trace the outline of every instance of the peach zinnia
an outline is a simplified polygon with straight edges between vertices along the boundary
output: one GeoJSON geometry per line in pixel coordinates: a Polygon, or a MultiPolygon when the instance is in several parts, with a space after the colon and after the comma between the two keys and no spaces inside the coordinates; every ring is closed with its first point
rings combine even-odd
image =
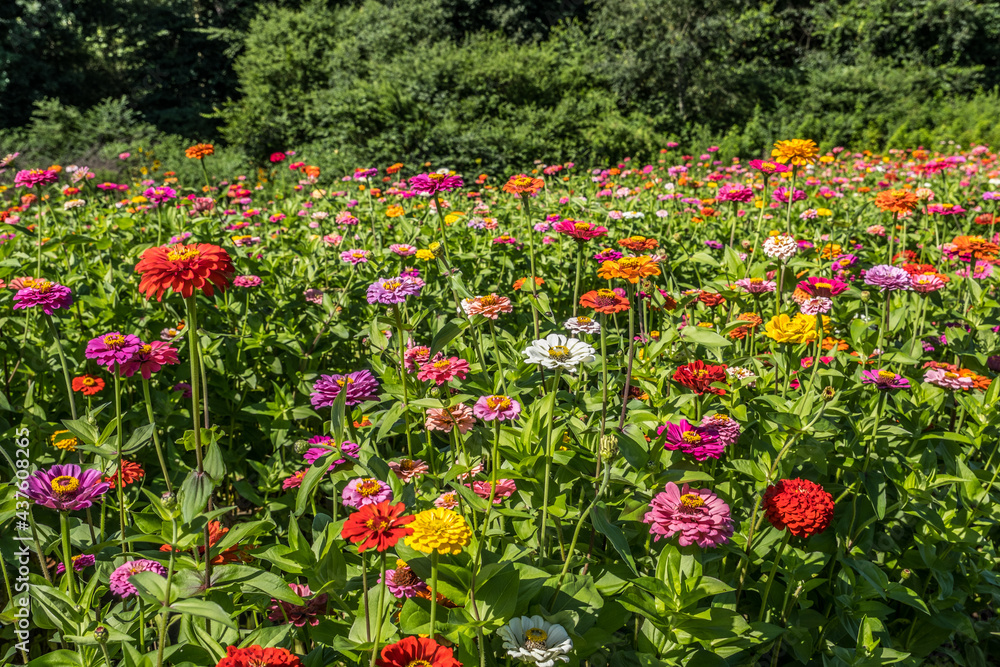
{"type": "Polygon", "coordinates": [[[198,244],[186,245],[179,244],[172,246],[159,246],[147,249],[135,269],[142,277],[138,288],[148,299],[154,296],[160,301],[165,291],[169,288],[187,298],[192,296],[196,290],[201,290],[208,296],[212,296],[216,287],[222,292],[228,287],[235,271],[230,256],[223,248],[209,244],[198,244]]]}
{"type": "Polygon", "coordinates": [[[531,177],[525,174],[519,174],[511,177],[503,187],[503,191],[511,194],[524,195],[530,195],[535,194],[544,187],[544,183],[543,179],[531,177]]]}
{"type": "Polygon", "coordinates": [[[637,257],[627,257],[616,260],[603,262],[597,273],[603,279],[623,278],[634,284],[644,277],[660,275],[661,271],[654,260],[648,256],[641,256],[637,257]]]}

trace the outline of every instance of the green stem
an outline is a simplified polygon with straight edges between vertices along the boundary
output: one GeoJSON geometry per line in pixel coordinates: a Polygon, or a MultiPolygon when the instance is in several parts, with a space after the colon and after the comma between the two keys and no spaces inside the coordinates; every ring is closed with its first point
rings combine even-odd
{"type": "Polygon", "coordinates": [[[157,432],[149,387],[149,381],[143,377],[142,381],[144,397],[149,423],[152,427],[152,438],[158,459],[168,492],[173,493],[172,489],[172,485],[169,472],[162,449],[157,432]]]}
{"type": "Polygon", "coordinates": [[[61,339],[53,318],[50,314],[46,318],[50,328],[51,333],[55,341],[62,369],[71,411],[72,417],[76,421],[77,415],[74,397],[72,389],[72,384],[64,351],[61,343],[61,339]]]}
{"type": "Polygon", "coordinates": [[[771,587],[776,576],[778,567],[783,553],[790,540],[791,532],[786,528],[777,553],[774,560],[765,588],[762,598],[761,607],[758,616],[758,622],[762,621],[767,608],[768,599],[771,587]]]}
{"type": "Polygon", "coordinates": [[[60,519],[61,536],[63,556],[63,561],[68,582],[69,593],[71,597],[75,597],[76,590],[71,551],[70,534],[70,530],[67,512],[63,511],[59,513],[60,519]]]}
{"type": "Polygon", "coordinates": [[[201,406],[199,386],[200,380],[200,354],[197,327],[196,297],[193,295],[185,299],[188,319],[188,334],[190,365],[192,409],[192,418],[197,468],[199,473],[203,473],[203,457],[201,435],[201,419],[200,410],[201,406]]]}
{"type": "Polygon", "coordinates": [[[376,632],[369,667],[374,667],[379,647],[383,622],[382,615],[385,589],[387,588],[386,577],[386,555],[384,551],[380,554],[381,560],[380,566],[381,572],[381,576],[379,590],[376,632]]]}
{"type": "Polygon", "coordinates": [[[552,445],[552,429],[557,405],[559,382],[562,368],[556,366],[553,385],[550,392],[551,398],[551,411],[546,423],[546,434],[544,443],[545,451],[545,472],[543,482],[543,503],[542,507],[539,543],[539,560],[543,559],[546,554],[546,534],[552,460],[554,455],[554,449],[552,445]]]}
{"type": "Polygon", "coordinates": [[[122,469],[123,460],[122,451],[122,444],[123,424],[121,408],[121,384],[120,373],[121,369],[120,364],[114,369],[115,399],[116,429],[116,457],[117,467],[115,472],[116,480],[116,487],[120,517],[120,542],[123,554],[129,551],[125,538],[125,508],[122,469]]]}
{"type": "Polygon", "coordinates": [[[399,368],[402,384],[404,411],[403,413],[404,417],[407,451],[407,456],[412,459],[413,453],[408,398],[408,375],[405,366],[405,334],[401,317],[399,304],[394,304],[393,310],[397,334],[399,341],[399,368]]]}
{"type": "Polygon", "coordinates": [[[429,621],[429,638],[434,639],[436,635],[435,628],[437,605],[438,573],[439,553],[435,548],[431,553],[431,567],[432,571],[431,590],[430,623],[429,621]]]}

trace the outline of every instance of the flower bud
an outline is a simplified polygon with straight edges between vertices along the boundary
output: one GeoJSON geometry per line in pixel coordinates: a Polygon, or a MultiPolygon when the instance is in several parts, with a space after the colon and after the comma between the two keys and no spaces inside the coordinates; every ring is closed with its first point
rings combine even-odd
{"type": "Polygon", "coordinates": [[[599,455],[602,460],[607,461],[615,458],[618,453],[617,439],[612,435],[605,435],[601,437],[599,447],[599,455]]]}
{"type": "Polygon", "coordinates": [[[177,499],[176,494],[169,492],[164,492],[161,496],[161,502],[166,510],[172,510],[176,508],[177,504],[177,499]]]}
{"type": "Polygon", "coordinates": [[[870,299],[871,295],[869,291],[865,290],[860,292],[860,297],[863,302],[868,302],[870,299]]]}
{"type": "Polygon", "coordinates": [[[836,393],[833,387],[829,386],[823,388],[821,395],[823,400],[827,402],[832,401],[835,397],[836,393]]]}
{"type": "Polygon", "coordinates": [[[295,442],[293,446],[296,453],[302,455],[306,453],[311,446],[308,441],[299,439],[295,442]]]}
{"type": "Polygon", "coordinates": [[[1000,373],[1000,355],[992,355],[988,357],[986,364],[989,369],[994,372],[1000,373]]]}
{"type": "Polygon", "coordinates": [[[105,643],[108,639],[109,633],[107,629],[103,626],[98,626],[93,633],[96,640],[101,643],[105,643]]]}

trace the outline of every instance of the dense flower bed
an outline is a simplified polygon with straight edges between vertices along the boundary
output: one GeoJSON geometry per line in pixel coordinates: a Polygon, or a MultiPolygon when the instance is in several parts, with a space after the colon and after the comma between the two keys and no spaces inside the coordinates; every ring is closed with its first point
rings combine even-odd
{"type": "Polygon", "coordinates": [[[627,160],[611,169],[539,164],[528,174],[497,177],[395,165],[331,177],[291,152],[270,155],[268,170],[224,180],[212,172],[213,146],[199,143],[185,154],[202,165],[203,186],[148,169],[123,183],[98,183],[87,167],[18,168],[27,157],[8,156],[0,256],[3,388],[0,419],[9,436],[3,493],[4,659],[42,665],[308,666],[605,665],[983,664],[997,649],[997,431],[998,313],[1000,161],[986,146],[947,156],[918,148],[874,156],[790,139],[759,160],[682,154],[672,145],[648,164],[627,160]],[[31,636],[17,636],[14,546],[30,552],[31,636]]]}

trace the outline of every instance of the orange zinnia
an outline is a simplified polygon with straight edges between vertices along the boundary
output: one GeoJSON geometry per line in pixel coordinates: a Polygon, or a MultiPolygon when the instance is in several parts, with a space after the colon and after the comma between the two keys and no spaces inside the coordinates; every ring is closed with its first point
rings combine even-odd
{"type": "Polygon", "coordinates": [[[771,155],[776,161],[783,164],[789,162],[794,165],[799,166],[814,163],[818,154],[818,147],[813,140],[793,139],[791,140],[779,141],[775,143],[771,155]]]}
{"type": "Polygon", "coordinates": [[[603,262],[597,273],[603,279],[623,278],[634,284],[642,278],[659,275],[661,271],[655,262],[648,256],[641,256],[637,257],[625,257],[620,259],[603,262]]]}
{"type": "Polygon", "coordinates": [[[606,314],[611,314],[629,309],[630,305],[628,299],[609,289],[601,289],[588,292],[582,295],[580,301],[580,305],[594,310],[599,313],[606,314]]]}
{"type": "Polygon", "coordinates": [[[658,247],[658,241],[654,239],[641,236],[632,236],[625,239],[620,239],[618,242],[619,245],[624,247],[633,252],[641,252],[651,250],[658,247]]]}
{"type": "Polygon", "coordinates": [[[915,209],[919,202],[918,196],[914,193],[903,190],[887,190],[879,193],[875,198],[874,203],[876,207],[885,212],[889,212],[895,214],[909,213],[915,209]]]}
{"type": "Polygon", "coordinates": [[[203,158],[214,154],[214,146],[211,144],[205,144],[201,143],[190,147],[185,150],[186,157],[190,159],[203,159],[203,158]]]}
{"type": "Polygon", "coordinates": [[[990,242],[980,236],[958,236],[954,238],[953,242],[959,255],[977,259],[988,260],[995,259],[1000,251],[1000,246],[990,242]]]}
{"type": "Polygon", "coordinates": [[[187,298],[193,295],[196,290],[202,290],[208,296],[212,296],[215,287],[224,292],[229,285],[235,270],[230,257],[223,248],[209,244],[196,244],[188,245],[179,244],[172,246],[159,246],[147,249],[135,269],[142,277],[138,288],[148,299],[154,296],[160,301],[164,292],[169,288],[187,298]]]}
{"type": "Polygon", "coordinates": [[[523,195],[536,193],[545,186],[543,179],[531,177],[525,174],[519,174],[511,177],[503,187],[503,191],[512,194],[523,195]]]}

